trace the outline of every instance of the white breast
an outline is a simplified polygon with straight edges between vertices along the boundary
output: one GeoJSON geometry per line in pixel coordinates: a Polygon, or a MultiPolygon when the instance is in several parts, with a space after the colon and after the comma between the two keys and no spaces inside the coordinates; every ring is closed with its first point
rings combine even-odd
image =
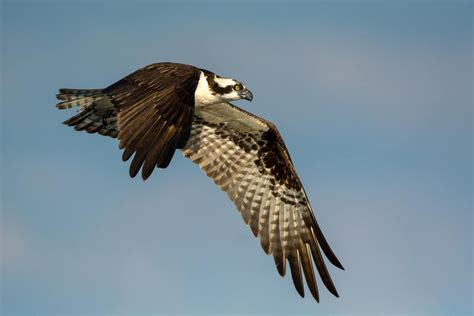
{"type": "Polygon", "coordinates": [[[221,96],[216,94],[217,95],[213,94],[209,87],[207,80],[203,72],[201,70],[199,81],[195,91],[195,106],[198,107],[213,104],[220,102],[221,102],[221,96]]]}

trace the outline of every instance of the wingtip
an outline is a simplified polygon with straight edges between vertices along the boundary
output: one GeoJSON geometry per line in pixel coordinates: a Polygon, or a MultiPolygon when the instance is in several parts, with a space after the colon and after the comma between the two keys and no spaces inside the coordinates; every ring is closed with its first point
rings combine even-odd
{"type": "Polygon", "coordinates": [[[135,178],[136,174],[137,176],[138,170],[139,169],[130,168],[129,170],[129,174],[131,178],[135,178]]]}
{"type": "Polygon", "coordinates": [[[125,149],[122,154],[122,161],[125,162],[129,160],[132,155],[133,155],[134,151],[125,149]]]}
{"type": "Polygon", "coordinates": [[[296,289],[301,298],[304,298],[305,297],[305,293],[303,288],[299,288],[297,287],[296,289]]]}
{"type": "Polygon", "coordinates": [[[285,259],[281,260],[282,259],[278,257],[274,257],[275,265],[280,276],[283,277],[286,275],[286,263],[285,259]]]}
{"type": "Polygon", "coordinates": [[[141,177],[143,181],[145,181],[150,177],[151,173],[152,172],[148,173],[145,173],[142,169],[142,173],[141,177]]]}
{"type": "Polygon", "coordinates": [[[319,295],[318,297],[317,297],[313,295],[313,297],[318,304],[320,303],[319,295]]]}
{"type": "Polygon", "coordinates": [[[331,263],[333,263],[333,265],[342,270],[345,271],[345,269],[342,264],[341,264],[339,260],[336,261],[331,263]]]}

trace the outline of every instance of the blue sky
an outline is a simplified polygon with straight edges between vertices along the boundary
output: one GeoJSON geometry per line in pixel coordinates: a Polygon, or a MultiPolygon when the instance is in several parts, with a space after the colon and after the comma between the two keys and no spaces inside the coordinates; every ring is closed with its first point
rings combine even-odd
{"type": "Polygon", "coordinates": [[[225,314],[316,315],[467,315],[472,313],[472,230],[473,226],[472,203],[472,2],[453,1],[351,2],[231,2],[184,2],[4,1],[2,5],[1,193],[1,315],[220,315],[225,314]],[[175,61],[196,65],[243,81],[254,93],[254,102],[239,105],[278,124],[324,232],[347,271],[330,270],[341,296],[338,300],[322,290],[321,303],[299,298],[289,278],[280,279],[271,257],[266,256],[227,198],[197,167],[178,154],[168,169],[155,172],[147,182],[129,178],[115,140],[76,132],[59,124],[71,114],[54,109],[56,89],[63,87],[86,88],[104,87],[141,66],[158,61],[175,61]]]}

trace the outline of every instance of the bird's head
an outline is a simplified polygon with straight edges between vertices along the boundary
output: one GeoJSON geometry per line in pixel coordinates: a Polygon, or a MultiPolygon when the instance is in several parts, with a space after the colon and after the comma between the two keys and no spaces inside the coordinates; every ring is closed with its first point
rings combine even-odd
{"type": "Polygon", "coordinates": [[[223,100],[228,101],[233,101],[243,99],[250,101],[254,98],[252,93],[243,83],[231,78],[224,78],[216,75],[212,78],[213,80],[210,85],[211,91],[220,96],[223,100]]]}
{"type": "Polygon", "coordinates": [[[197,96],[200,102],[206,104],[233,101],[243,99],[250,101],[253,99],[253,94],[243,83],[234,79],[221,77],[211,72],[204,71],[196,90],[197,96]]]}

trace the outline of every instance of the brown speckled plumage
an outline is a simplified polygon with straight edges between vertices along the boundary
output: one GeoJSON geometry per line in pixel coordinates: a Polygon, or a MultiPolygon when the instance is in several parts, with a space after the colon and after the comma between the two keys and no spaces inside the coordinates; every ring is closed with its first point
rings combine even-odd
{"type": "Polygon", "coordinates": [[[60,110],[78,106],[78,113],[64,122],[79,131],[83,130],[119,139],[119,146],[123,151],[122,157],[124,161],[133,157],[130,167],[130,174],[133,178],[142,169],[142,179],[147,179],[156,167],[167,168],[176,149],[181,149],[184,155],[194,162],[224,191],[234,203],[254,235],[259,238],[264,251],[273,256],[279,274],[284,276],[288,262],[294,284],[299,294],[304,297],[304,278],[313,297],[319,302],[319,294],[312,261],[327,289],[336,296],[339,296],[325,264],[322,252],[335,267],[343,268],[321,232],[304,189],[298,177],[283,139],[275,125],[227,102],[216,103],[202,106],[195,105],[195,93],[201,71],[205,74],[212,94],[226,94],[233,86],[221,87],[213,82],[215,74],[192,66],[172,63],[157,63],[140,69],[104,89],[61,89],[57,96],[60,101],[57,106],[60,110]]]}

